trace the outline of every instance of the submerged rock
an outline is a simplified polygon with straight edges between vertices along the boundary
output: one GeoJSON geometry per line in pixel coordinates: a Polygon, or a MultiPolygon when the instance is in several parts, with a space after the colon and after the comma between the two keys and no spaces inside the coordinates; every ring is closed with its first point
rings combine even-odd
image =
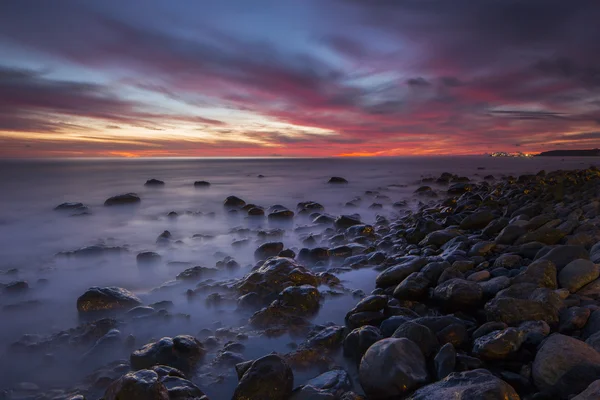
{"type": "Polygon", "coordinates": [[[252,361],[236,365],[236,369],[238,373],[239,381],[231,400],[248,400],[252,399],[271,400],[288,400],[292,393],[294,381],[292,370],[285,360],[275,354],[271,354],[252,361]]]}
{"type": "Polygon", "coordinates": [[[105,206],[123,205],[140,203],[141,199],[136,193],[132,193],[125,194],[114,196],[107,199],[104,203],[105,206]]]}
{"type": "Polygon", "coordinates": [[[80,313],[129,309],[139,305],[141,305],[141,300],[132,293],[125,289],[117,287],[91,287],[81,296],[77,300],[77,308],[80,313]]]}
{"type": "Polygon", "coordinates": [[[147,344],[140,349],[133,352],[130,357],[131,365],[133,369],[145,369],[150,368],[156,365],[164,365],[176,368],[187,374],[192,371],[205,354],[204,346],[198,340],[191,336],[187,335],[180,335],[172,338],[168,337],[164,337],[158,341],[147,344]]]}
{"type": "Polygon", "coordinates": [[[169,400],[169,394],[167,389],[163,383],[159,379],[158,375],[155,371],[147,370],[128,373],[111,384],[104,395],[104,400],[120,400],[124,399],[131,400],[169,400]]]}
{"type": "Polygon", "coordinates": [[[165,182],[161,180],[156,179],[152,178],[154,179],[150,179],[145,182],[145,186],[164,186],[165,184],[165,182]]]}
{"type": "Polygon", "coordinates": [[[205,188],[210,186],[211,184],[210,182],[206,181],[195,181],[194,183],[194,187],[199,188],[205,187],[203,188],[205,188]]]}
{"type": "Polygon", "coordinates": [[[337,177],[333,176],[335,177],[331,177],[328,182],[330,184],[347,184],[348,182],[345,178],[341,177],[337,177]]]}

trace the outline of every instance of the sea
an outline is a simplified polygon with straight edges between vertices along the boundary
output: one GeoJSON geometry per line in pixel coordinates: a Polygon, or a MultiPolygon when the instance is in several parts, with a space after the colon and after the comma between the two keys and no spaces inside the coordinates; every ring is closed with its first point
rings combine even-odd
{"type": "MultiPolygon", "coordinates": [[[[358,213],[364,223],[373,223],[379,214],[392,219],[433,200],[420,198],[414,193],[424,180],[448,172],[480,181],[487,175],[499,177],[560,169],[585,168],[598,163],[598,158],[543,157],[517,158],[471,156],[461,157],[347,158],[251,158],[215,159],[199,158],[0,160],[0,285],[25,280],[29,288],[15,294],[0,290],[0,391],[27,382],[42,388],[73,387],[96,369],[111,361],[128,358],[131,349],[122,348],[97,360],[82,357],[81,350],[50,349],[43,357],[13,356],[7,349],[25,334],[45,336],[73,328],[84,322],[76,309],[76,299],[92,286],[118,286],[134,292],[147,304],[159,301],[171,301],[173,318],[123,326],[123,336],[134,335],[136,348],[159,337],[189,334],[199,337],[219,328],[236,328],[246,324],[248,316],[237,312],[235,302],[207,303],[205,294],[191,298],[185,292],[195,287],[196,282],[184,284],[174,281],[177,274],[194,265],[213,267],[227,256],[234,258],[241,267],[234,270],[223,269],[214,281],[241,278],[255,265],[254,251],[260,243],[256,232],[282,228],[265,219],[248,218],[244,213],[231,213],[223,207],[224,200],[232,194],[265,209],[278,204],[295,211],[299,202],[314,201],[323,205],[326,213],[333,216],[358,213]],[[103,204],[108,197],[131,192],[142,198],[138,205],[108,207],[103,204]],[[137,265],[136,254],[150,250],[161,255],[161,262],[151,267],[137,265]],[[53,208],[64,202],[80,202],[87,206],[87,212],[58,211],[53,208]],[[89,246],[120,249],[86,256],[66,255],[89,246]],[[172,238],[168,245],[157,244],[157,237],[168,230],[172,238]],[[335,185],[327,183],[332,176],[345,177],[347,184],[335,185]],[[149,179],[161,179],[165,184],[159,187],[143,185],[149,179]],[[211,182],[209,187],[194,187],[195,180],[211,182]],[[406,201],[406,207],[393,206],[399,201],[406,201]]],[[[286,335],[275,338],[258,337],[245,342],[244,358],[253,359],[274,351],[288,352],[303,339],[286,335]]],[[[349,292],[341,295],[327,297],[313,322],[344,324],[344,314],[359,300],[349,292]]],[[[317,247],[319,235],[308,216],[297,216],[280,240],[288,248],[298,251],[309,234],[314,233],[317,247]]],[[[235,373],[219,380],[208,374],[193,378],[211,399],[230,398],[236,382],[235,373]]],[[[346,288],[367,293],[374,289],[376,270],[362,269],[338,275],[346,288]]],[[[311,371],[295,375],[296,386],[319,372],[311,371]]],[[[446,186],[427,183],[442,196],[446,186]]]]}

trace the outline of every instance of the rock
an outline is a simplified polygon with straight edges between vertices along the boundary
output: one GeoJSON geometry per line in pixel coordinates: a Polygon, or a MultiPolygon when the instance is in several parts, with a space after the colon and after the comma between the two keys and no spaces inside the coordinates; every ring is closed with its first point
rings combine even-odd
{"type": "Polygon", "coordinates": [[[587,389],[580,393],[576,396],[571,399],[572,400],[595,400],[600,399],[600,379],[591,383],[587,388],[587,389]]]}
{"type": "Polygon", "coordinates": [[[4,293],[10,293],[12,294],[23,293],[29,290],[29,284],[25,281],[14,281],[9,283],[2,288],[2,286],[0,286],[0,287],[4,293]]]}
{"type": "Polygon", "coordinates": [[[154,371],[148,370],[140,370],[140,371],[128,373],[112,383],[107,389],[103,398],[105,400],[119,400],[123,399],[132,400],[169,400],[169,394],[166,387],[159,380],[158,374],[154,371]]]}
{"type": "Polygon", "coordinates": [[[519,267],[523,264],[523,260],[521,256],[517,254],[512,254],[506,253],[499,256],[494,262],[494,267],[500,267],[509,269],[513,269],[519,267]]]}
{"type": "Polygon", "coordinates": [[[376,286],[384,288],[397,285],[401,283],[405,279],[414,272],[418,272],[427,264],[427,260],[425,258],[414,256],[397,265],[388,268],[379,274],[376,279],[376,286]]]}
{"type": "Polygon", "coordinates": [[[478,305],[482,299],[483,293],[482,287],[475,282],[473,282],[461,279],[451,279],[439,285],[434,289],[432,298],[438,302],[445,308],[450,309],[457,309],[472,308],[478,305]]]}
{"type": "Polygon", "coordinates": [[[295,215],[293,211],[289,210],[279,210],[274,212],[273,212],[268,215],[268,220],[271,221],[278,221],[282,222],[289,221],[293,220],[294,216],[295,215]]]}
{"type": "Polygon", "coordinates": [[[401,300],[418,300],[427,297],[431,283],[422,272],[413,272],[400,283],[395,289],[393,293],[394,297],[401,300]]]}
{"type": "Polygon", "coordinates": [[[566,236],[566,233],[560,229],[545,225],[531,232],[526,233],[518,238],[520,239],[515,242],[517,245],[532,242],[538,242],[543,243],[549,245],[553,245],[558,243],[562,239],[566,236]]]}
{"type": "Polygon", "coordinates": [[[132,293],[124,289],[116,287],[91,287],[81,296],[77,300],[77,308],[80,313],[95,312],[102,311],[129,309],[142,304],[141,303],[140,299],[132,293]]]}
{"type": "Polygon", "coordinates": [[[338,399],[346,392],[350,391],[352,388],[352,383],[350,377],[347,372],[340,368],[336,368],[309,380],[301,387],[295,390],[290,400],[325,399],[333,400],[338,399]]]}
{"type": "Polygon", "coordinates": [[[440,347],[436,336],[428,327],[411,321],[408,321],[398,327],[392,336],[395,338],[406,338],[412,341],[418,345],[422,353],[426,357],[428,357],[440,347]]]}
{"type": "Polygon", "coordinates": [[[473,213],[469,215],[461,221],[460,225],[460,229],[467,230],[482,229],[486,227],[491,221],[495,219],[494,214],[489,210],[482,210],[473,213]]]}
{"type": "Polygon", "coordinates": [[[161,180],[155,179],[154,178],[146,181],[144,185],[147,186],[164,186],[165,184],[165,182],[161,180]]]}
{"type": "Polygon", "coordinates": [[[136,255],[136,261],[138,265],[147,265],[156,264],[160,262],[162,258],[158,253],[154,252],[146,251],[148,252],[142,252],[136,255]]]}
{"type": "Polygon", "coordinates": [[[200,342],[192,336],[184,335],[180,335],[172,338],[168,337],[164,337],[158,341],[145,345],[140,349],[133,352],[130,357],[131,365],[133,369],[145,369],[150,368],[156,365],[164,365],[179,369],[186,374],[192,372],[205,353],[204,348],[200,342]]]}
{"type": "Polygon", "coordinates": [[[225,199],[224,203],[224,207],[234,209],[245,207],[243,206],[246,205],[246,202],[240,198],[235,196],[229,196],[225,199]]]}
{"type": "Polygon", "coordinates": [[[205,279],[213,276],[217,274],[218,270],[215,268],[211,268],[200,266],[196,266],[194,267],[188,268],[183,271],[176,276],[176,280],[182,280],[197,281],[201,279],[205,279]]]}
{"type": "Polygon", "coordinates": [[[467,280],[469,281],[478,282],[485,281],[489,279],[491,275],[489,271],[485,270],[481,270],[483,271],[478,271],[468,275],[467,280]]]}
{"type": "Polygon", "coordinates": [[[335,177],[331,177],[328,182],[330,184],[347,184],[348,182],[345,178],[341,177],[337,177],[333,176],[335,177]]]}
{"type": "Polygon", "coordinates": [[[508,328],[506,329],[492,332],[475,339],[473,347],[473,354],[484,360],[501,360],[509,358],[519,350],[525,339],[524,333],[518,329],[514,328],[508,328]]]}
{"type": "Polygon", "coordinates": [[[178,376],[166,376],[161,378],[161,382],[167,389],[169,397],[169,400],[209,400],[200,389],[190,381],[178,376]]]}
{"type": "Polygon", "coordinates": [[[496,321],[503,322],[511,326],[517,325],[522,322],[543,320],[549,324],[554,324],[558,322],[558,317],[557,310],[553,310],[551,306],[537,301],[525,299],[520,299],[509,297],[497,297],[485,304],[485,310],[488,321],[496,321]]]}
{"type": "Polygon", "coordinates": [[[356,225],[360,225],[363,223],[357,215],[342,215],[338,217],[337,217],[334,222],[334,226],[338,229],[344,229],[344,230],[352,226],[356,225]]]}
{"type": "Polygon", "coordinates": [[[369,399],[386,399],[404,396],[425,383],[429,380],[425,359],[416,344],[409,339],[401,338],[390,338],[378,341],[369,348],[361,361],[359,369],[359,378],[362,388],[369,399]]]}
{"type": "Polygon", "coordinates": [[[268,242],[259,246],[254,252],[254,256],[256,260],[264,260],[273,257],[277,256],[284,248],[284,244],[281,242],[268,242]]]}
{"type": "Polygon", "coordinates": [[[513,244],[517,239],[526,234],[527,230],[524,224],[510,224],[501,230],[495,240],[497,244],[501,244],[506,245],[513,244]]]}
{"type": "Polygon", "coordinates": [[[307,342],[309,346],[314,348],[319,347],[329,349],[333,349],[338,347],[342,342],[344,338],[345,328],[344,326],[339,326],[335,325],[333,326],[329,326],[321,330],[317,333],[309,337],[307,342]]]}
{"type": "Polygon", "coordinates": [[[279,293],[289,286],[311,285],[316,287],[319,286],[319,279],[307,269],[297,264],[294,260],[288,258],[272,257],[262,264],[262,266],[239,281],[235,286],[240,294],[245,294],[254,292],[262,296],[272,295],[274,293],[279,293]]]}
{"type": "Polygon", "coordinates": [[[466,400],[519,400],[520,398],[516,391],[507,383],[491,374],[490,372],[484,369],[476,369],[469,371],[449,374],[447,377],[440,381],[423,387],[414,392],[407,400],[443,400],[447,399],[466,400]]]}
{"type": "Polygon", "coordinates": [[[114,196],[107,199],[104,204],[106,206],[133,204],[139,203],[141,200],[138,194],[132,193],[125,194],[114,196]]]}
{"type": "Polygon", "coordinates": [[[211,186],[210,182],[206,181],[195,181],[194,183],[194,187],[199,188],[205,187],[204,188],[211,186]]]}
{"type": "Polygon", "coordinates": [[[537,388],[543,392],[560,396],[560,398],[566,398],[570,395],[576,394],[581,392],[597,379],[600,373],[600,355],[595,349],[583,342],[574,338],[560,334],[553,334],[546,339],[537,353],[532,368],[532,377],[537,388]]]}
{"type": "Polygon", "coordinates": [[[567,264],[576,259],[589,259],[590,257],[589,252],[584,247],[575,245],[565,245],[561,246],[557,246],[553,248],[542,248],[536,255],[536,259],[547,260],[551,261],[555,264],[557,271],[561,271],[567,264]]]}
{"type": "Polygon", "coordinates": [[[440,345],[444,345],[450,343],[456,348],[461,348],[465,346],[469,339],[469,335],[467,329],[463,323],[453,323],[437,331],[437,338],[440,345]]]}
{"type": "Polygon", "coordinates": [[[578,307],[572,307],[562,311],[559,316],[559,332],[564,333],[582,329],[586,324],[591,313],[590,308],[578,307]]]}
{"type": "Polygon", "coordinates": [[[487,281],[478,283],[482,289],[484,298],[489,298],[494,297],[497,293],[506,288],[510,286],[511,282],[510,278],[506,276],[498,276],[491,279],[487,281]]]}
{"type": "Polygon", "coordinates": [[[231,400],[248,400],[253,399],[276,400],[288,400],[292,394],[294,379],[292,371],[289,365],[279,356],[275,354],[271,354],[252,361],[248,366],[247,363],[238,371],[239,381],[231,400]]]}
{"type": "Polygon", "coordinates": [[[585,339],[598,332],[600,332],[600,310],[597,309],[591,313],[586,324],[583,329],[582,333],[582,337],[585,339]]]}
{"type": "Polygon", "coordinates": [[[436,380],[441,380],[454,371],[455,366],[456,362],[456,351],[454,347],[451,343],[446,343],[439,351],[436,355],[434,359],[434,367],[436,376],[436,380]]]}
{"type": "Polygon", "coordinates": [[[530,283],[535,285],[538,287],[546,287],[552,289],[557,289],[557,271],[553,262],[549,260],[537,260],[530,264],[525,271],[518,275],[512,280],[513,284],[524,283],[530,283]]]}
{"type": "Polygon", "coordinates": [[[558,280],[560,284],[560,287],[568,289],[572,293],[574,293],[589,283],[597,279],[600,275],[600,271],[597,265],[588,260],[583,259],[580,259],[569,262],[560,272],[558,276],[558,280]]]}
{"type": "Polygon", "coordinates": [[[321,296],[318,290],[314,286],[308,285],[303,285],[299,286],[291,286],[284,289],[279,295],[279,300],[282,306],[292,309],[295,314],[306,315],[314,314],[319,308],[321,296]]]}
{"type": "Polygon", "coordinates": [[[82,211],[87,209],[87,208],[83,203],[77,202],[66,202],[60,204],[53,209],[59,211],[65,210],[70,211],[82,211]]]}
{"type": "Polygon", "coordinates": [[[485,256],[492,252],[496,247],[496,243],[492,242],[485,241],[481,241],[472,246],[468,254],[470,257],[479,256],[485,256]]]}
{"type": "Polygon", "coordinates": [[[366,325],[355,329],[347,335],[343,342],[343,352],[344,356],[352,359],[358,363],[371,345],[383,338],[379,329],[373,326],[366,325]]]}

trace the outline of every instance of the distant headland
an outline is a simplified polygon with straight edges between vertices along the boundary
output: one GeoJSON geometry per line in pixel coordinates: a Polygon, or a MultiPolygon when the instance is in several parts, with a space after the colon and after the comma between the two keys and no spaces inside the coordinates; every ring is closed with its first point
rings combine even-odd
{"type": "Polygon", "coordinates": [[[597,149],[573,150],[556,150],[541,152],[536,156],[559,156],[564,157],[566,156],[581,157],[585,156],[594,157],[600,156],[600,149],[596,148],[597,149]]]}

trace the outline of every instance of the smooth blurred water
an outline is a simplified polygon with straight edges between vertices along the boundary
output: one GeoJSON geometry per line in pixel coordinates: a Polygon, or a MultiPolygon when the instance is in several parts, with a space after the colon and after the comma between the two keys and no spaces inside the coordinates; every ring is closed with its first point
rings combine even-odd
{"type": "MultiPolygon", "coordinates": [[[[133,329],[141,340],[168,335],[197,334],[201,328],[244,325],[247,316],[236,314],[233,303],[208,308],[203,300],[191,301],[184,294],[190,284],[148,293],[152,289],[173,278],[186,266],[168,266],[167,262],[180,261],[211,267],[225,255],[233,256],[243,268],[233,273],[223,271],[221,278],[244,276],[255,262],[253,253],[257,246],[256,230],[273,228],[265,219],[258,222],[239,215],[232,216],[223,209],[223,200],[231,194],[264,207],[280,204],[296,211],[297,202],[311,200],[323,204],[327,213],[334,215],[358,212],[366,223],[373,223],[377,214],[392,217],[401,211],[392,207],[393,202],[406,199],[414,209],[419,200],[412,195],[421,178],[449,172],[477,180],[488,174],[498,177],[509,174],[535,173],[540,170],[583,168],[597,162],[595,158],[550,158],[430,157],[426,158],[330,159],[106,159],[35,161],[0,161],[0,271],[0,283],[26,279],[31,288],[25,295],[0,294],[0,306],[33,299],[41,301],[41,305],[22,311],[0,311],[0,344],[5,346],[26,333],[48,334],[76,326],[79,322],[75,301],[88,287],[113,285],[126,288],[139,294],[146,304],[161,300],[171,300],[176,304],[172,312],[190,313],[191,319],[133,329]],[[98,243],[126,247],[129,251],[116,255],[87,258],[56,257],[57,252],[73,250],[98,243]],[[107,197],[133,191],[143,199],[139,205],[108,207],[102,206],[107,197]],[[162,264],[152,269],[138,267],[134,257],[141,251],[156,251],[164,257],[162,264]],[[57,212],[52,209],[61,202],[81,202],[89,206],[90,216],[70,216],[70,212],[57,212]],[[156,245],[157,236],[167,229],[178,242],[166,247],[156,245]],[[350,182],[346,185],[331,185],[326,182],[332,176],[343,176],[350,182]],[[145,187],[144,182],[151,177],[165,181],[164,187],[145,187]],[[362,199],[357,208],[348,208],[343,205],[357,196],[362,199]],[[208,180],[212,185],[207,188],[194,188],[193,181],[208,180]],[[233,248],[232,241],[249,238],[248,246],[233,248]],[[193,234],[212,235],[213,239],[194,239],[193,234]],[[381,210],[369,209],[372,203],[384,204],[381,210]],[[231,233],[235,227],[250,228],[246,231],[231,233]],[[177,218],[166,217],[171,210],[180,214],[177,218]],[[364,191],[379,191],[378,196],[364,191]],[[196,211],[214,216],[196,215],[196,211]],[[6,273],[15,267],[18,272],[6,273]]],[[[345,312],[357,301],[347,296],[327,299],[315,321],[343,323],[345,312]]],[[[375,271],[357,271],[340,277],[349,288],[370,291],[374,286],[375,271]]],[[[70,379],[64,362],[43,379],[34,367],[31,376],[18,376],[23,380],[36,378],[57,384],[70,379]]],[[[6,371],[18,370],[14,361],[2,356],[0,365],[0,389],[9,383],[11,374],[6,371]]],[[[301,246],[302,235],[288,228],[282,240],[286,246],[298,250],[301,246]]],[[[277,345],[270,343],[256,348],[285,351],[284,342],[279,341],[277,345]]],[[[307,217],[296,217],[295,227],[311,224],[307,217]]],[[[248,352],[255,355],[261,351],[255,349],[248,352]]],[[[437,191],[445,188],[432,185],[437,191]]]]}

